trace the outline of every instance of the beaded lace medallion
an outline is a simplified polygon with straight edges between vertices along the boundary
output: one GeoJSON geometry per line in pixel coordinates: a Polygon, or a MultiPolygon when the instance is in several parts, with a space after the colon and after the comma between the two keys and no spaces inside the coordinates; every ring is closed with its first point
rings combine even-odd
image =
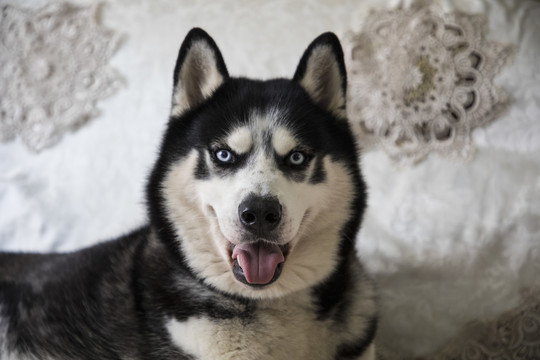
{"type": "Polygon", "coordinates": [[[460,13],[445,13],[436,6],[424,7],[417,5],[407,9],[374,11],[368,16],[360,33],[349,32],[342,38],[349,76],[348,116],[361,146],[366,149],[379,144],[390,157],[399,162],[418,162],[431,152],[459,158],[468,158],[474,149],[471,143],[471,131],[476,127],[487,124],[495,118],[507,104],[507,98],[502,90],[493,85],[493,79],[511,52],[512,48],[484,39],[486,21],[483,16],[460,13]]]}
{"type": "Polygon", "coordinates": [[[26,10],[10,5],[1,6],[0,29],[0,118],[0,141],[7,142],[19,136],[28,149],[38,152],[57,143],[66,132],[73,131],[97,115],[96,102],[111,95],[119,87],[121,80],[115,71],[107,67],[109,59],[118,45],[119,37],[109,30],[103,28],[96,20],[97,6],[92,6],[80,8],[65,4],[52,4],[38,10],[26,10]]]}

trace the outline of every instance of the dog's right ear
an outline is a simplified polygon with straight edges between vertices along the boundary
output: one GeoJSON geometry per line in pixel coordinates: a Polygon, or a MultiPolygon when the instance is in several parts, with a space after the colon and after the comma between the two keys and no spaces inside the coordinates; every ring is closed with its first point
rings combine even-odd
{"type": "Polygon", "coordinates": [[[180,115],[187,110],[198,105],[213,94],[213,93],[229,76],[221,53],[214,41],[205,31],[199,28],[193,28],[187,35],[180,49],[174,72],[174,85],[171,114],[174,115],[180,115]]]}

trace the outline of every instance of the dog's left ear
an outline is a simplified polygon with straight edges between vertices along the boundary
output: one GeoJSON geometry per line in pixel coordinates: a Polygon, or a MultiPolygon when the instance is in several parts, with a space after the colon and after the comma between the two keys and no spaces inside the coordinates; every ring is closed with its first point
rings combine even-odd
{"type": "Polygon", "coordinates": [[[346,118],[346,94],[347,82],[346,71],[342,47],[336,35],[332,33],[328,32],[319,36],[312,42],[304,53],[296,70],[293,80],[299,83],[307,92],[314,102],[326,110],[341,118],[346,118]]]}
{"type": "Polygon", "coordinates": [[[180,49],[174,72],[174,85],[171,115],[180,115],[185,111],[193,107],[198,105],[213,94],[213,93],[229,76],[221,53],[213,39],[203,30],[199,28],[194,28],[187,35],[180,49]]]}

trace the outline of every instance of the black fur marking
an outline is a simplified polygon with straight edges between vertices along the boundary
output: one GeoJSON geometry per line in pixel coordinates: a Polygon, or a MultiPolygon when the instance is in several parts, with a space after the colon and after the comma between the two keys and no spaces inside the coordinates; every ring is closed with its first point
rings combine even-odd
{"type": "MultiPolygon", "coordinates": [[[[239,318],[250,322],[256,309],[256,302],[251,300],[222,292],[205,283],[182,264],[178,262],[174,254],[170,252],[167,245],[156,239],[152,245],[144,247],[138,254],[138,261],[141,265],[138,269],[138,286],[144,295],[138,301],[137,309],[142,313],[146,314],[150,322],[145,328],[150,329],[162,328],[164,315],[172,316],[179,321],[185,321],[192,317],[208,317],[214,319],[224,319],[239,318]]],[[[164,331],[163,335],[168,339],[168,334],[164,331]]]]}
{"type": "MultiPolygon", "coordinates": [[[[178,278],[183,280],[173,282],[170,274],[183,274],[178,270],[173,258],[164,252],[159,258],[152,254],[153,260],[149,261],[150,265],[149,272],[153,275],[147,278],[146,284],[151,290],[151,301],[148,302],[148,306],[164,309],[169,315],[180,321],[185,321],[192,317],[209,317],[213,319],[229,319],[234,318],[251,319],[256,304],[248,299],[243,299],[221,293],[205,284],[199,279],[191,277],[187,274],[178,278]]],[[[149,313],[157,311],[151,308],[146,308],[149,313]]]]}
{"type": "Polygon", "coordinates": [[[318,309],[317,312],[317,318],[320,320],[324,320],[330,318],[330,317],[337,321],[343,320],[343,316],[348,300],[347,295],[351,286],[352,279],[348,268],[344,265],[345,261],[341,259],[339,260],[337,269],[321,284],[313,290],[313,292],[317,300],[318,309]]]}
{"type": "Polygon", "coordinates": [[[314,169],[309,181],[310,184],[317,184],[322,183],[326,181],[326,172],[324,168],[323,160],[323,156],[318,156],[315,160],[314,169]]]}
{"type": "Polygon", "coordinates": [[[310,155],[303,164],[299,166],[291,166],[288,160],[289,154],[282,156],[277,155],[276,153],[274,157],[279,169],[281,170],[285,177],[293,181],[298,182],[304,182],[307,177],[307,169],[310,161],[311,161],[310,155]]]}
{"type": "Polygon", "coordinates": [[[203,150],[199,150],[198,155],[197,165],[195,169],[195,178],[199,180],[204,180],[209,178],[209,170],[206,161],[205,151],[203,150]]]}
{"type": "MultiPolygon", "coordinates": [[[[323,320],[333,315],[335,319],[342,320],[343,310],[343,304],[347,299],[347,295],[354,279],[349,268],[350,264],[358,261],[357,258],[354,239],[355,239],[362,219],[366,203],[365,185],[358,171],[352,170],[359,165],[350,158],[347,163],[351,168],[351,173],[357,185],[357,193],[352,203],[349,220],[342,231],[341,235],[342,239],[338,254],[337,267],[327,279],[313,289],[313,294],[318,300],[318,318],[323,320]]],[[[349,140],[355,143],[351,135],[349,140]]]]}
{"type": "Polygon", "coordinates": [[[233,174],[240,168],[246,165],[249,154],[237,154],[225,144],[220,146],[212,146],[209,150],[212,161],[214,166],[214,170],[217,175],[221,177],[229,176],[233,174]],[[234,161],[227,163],[222,162],[217,159],[216,152],[219,149],[224,149],[230,151],[232,154],[234,161]]]}
{"type": "Polygon", "coordinates": [[[343,344],[338,347],[338,350],[336,355],[335,360],[339,360],[356,359],[360,356],[366,351],[373,341],[375,337],[377,329],[377,324],[378,320],[377,317],[373,317],[369,319],[365,334],[359,339],[353,343],[343,344]]]}
{"type": "Polygon", "coordinates": [[[266,129],[263,134],[262,139],[263,145],[264,143],[264,148],[265,154],[269,157],[274,156],[275,150],[272,145],[272,141],[273,133],[270,129],[266,129]]]}

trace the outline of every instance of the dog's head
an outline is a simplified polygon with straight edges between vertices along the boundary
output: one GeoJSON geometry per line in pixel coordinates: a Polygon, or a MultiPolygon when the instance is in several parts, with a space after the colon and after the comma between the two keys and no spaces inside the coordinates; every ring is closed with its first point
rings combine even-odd
{"type": "Polygon", "coordinates": [[[159,237],[176,251],[179,261],[193,274],[212,286],[229,293],[255,298],[274,297],[312,286],[325,280],[354,249],[353,243],[364,205],[364,186],[358,171],[355,144],[345,117],[346,75],[342,51],[337,37],[329,32],[320,36],[305,50],[292,80],[281,79],[261,81],[229,77],[222,55],[213,40],[202,29],[192,29],[182,44],[175,69],[171,117],[163,142],[160,156],[149,183],[149,203],[152,224],[159,237]]]}

